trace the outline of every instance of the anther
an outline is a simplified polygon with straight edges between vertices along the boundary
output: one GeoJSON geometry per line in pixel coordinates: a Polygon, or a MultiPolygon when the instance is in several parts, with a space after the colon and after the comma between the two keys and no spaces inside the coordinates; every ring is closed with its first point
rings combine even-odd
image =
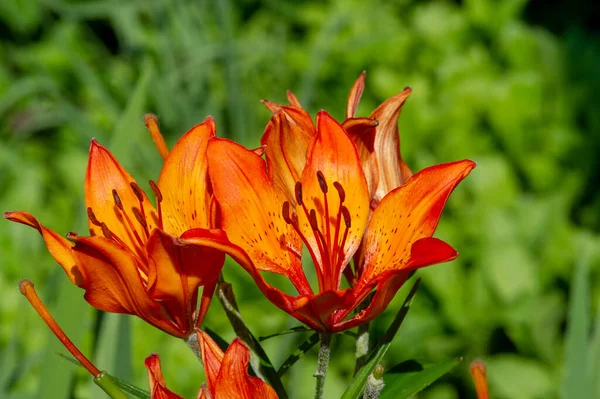
{"type": "Polygon", "coordinates": [[[101,224],[96,217],[91,207],[88,207],[87,210],[87,214],[89,219],[92,223],[93,224],[97,226],[100,226],[101,224]]]}
{"type": "Polygon", "coordinates": [[[295,193],[296,201],[299,206],[301,206],[303,205],[302,186],[302,185],[298,180],[295,185],[295,193]]]}
{"type": "Polygon", "coordinates": [[[138,208],[134,207],[133,206],[132,211],[136,219],[144,229],[147,229],[147,223],[141,212],[138,208]]]}
{"type": "Polygon", "coordinates": [[[313,209],[311,209],[309,216],[309,222],[311,226],[311,227],[314,231],[318,231],[318,225],[316,215],[316,211],[313,209]]]}
{"type": "Polygon", "coordinates": [[[286,201],[283,203],[282,210],[282,215],[284,220],[287,224],[291,224],[293,222],[292,221],[290,217],[290,205],[288,201],[286,201]]]}
{"type": "Polygon", "coordinates": [[[340,203],[343,203],[345,200],[345,191],[342,186],[338,181],[335,181],[333,184],[336,189],[338,192],[340,199],[340,203]]]}
{"type": "Polygon", "coordinates": [[[326,194],[328,191],[328,187],[323,174],[321,171],[317,171],[317,178],[322,192],[326,194]]]}
{"type": "Polygon", "coordinates": [[[143,202],[144,198],[143,196],[143,192],[138,185],[134,182],[130,182],[130,186],[132,189],[135,195],[140,202],[143,202]]]}
{"type": "Polygon", "coordinates": [[[117,207],[121,210],[123,210],[123,207],[122,202],[116,190],[117,189],[112,189],[112,193],[114,201],[117,207]]]}
{"type": "Polygon", "coordinates": [[[351,226],[351,216],[349,210],[344,206],[342,206],[341,211],[342,209],[342,213],[346,227],[347,228],[349,229],[351,226]]]}
{"type": "Polygon", "coordinates": [[[104,236],[109,239],[113,238],[113,234],[112,233],[105,223],[104,222],[100,224],[101,229],[104,236]]]}
{"type": "Polygon", "coordinates": [[[159,188],[156,183],[152,180],[151,181],[150,179],[149,184],[152,190],[156,197],[157,201],[158,202],[162,202],[163,198],[162,194],[159,188]]]}

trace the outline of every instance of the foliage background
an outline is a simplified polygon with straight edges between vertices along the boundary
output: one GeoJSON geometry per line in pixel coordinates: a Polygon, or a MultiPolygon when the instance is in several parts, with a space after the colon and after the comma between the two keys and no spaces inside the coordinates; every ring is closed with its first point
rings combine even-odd
{"type": "MultiPolygon", "coordinates": [[[[14,0],[0,2],[0,210],[28,210],[57,232],[86,231],[82,185],[89,142],[92,137],[107,145],[139,181],[157,178],[162,163],[142,123],[144,112],[155,112],[171,146],[182,133],[211,113],[217,119],[218,133],[255,147],[270,114],[257,100],[264,98],[283,103],[286,89],[292,89],[311,113],[323,108],[342,119],[348,90],[360,71],[367,70],[367,85],[359,111],[366,116],[382,101],[408,85],[414,89],[400,119],[403,155],[414,171],[439,162],[468,158],[478,161],[478,168],[453,194],[437,233],[462,252],[458,261],[422,270],[423,286],[386,359],[388,367],[415,356],[430,363],[462,355],[466,362],[418,396],[427,399],[473,398],[467,367],[473,357],[486,360],[493,398],[599,398],[600,317],[595,317],[600,299],[600,157],[600,45],[591,22],[599,16],[591,2],[466,0],[462,1],[378,1],[340,0],[295,2],[291,0],[119,1],[14,0]]],[[[101,368],[146,388],[143,360],[150,352],[160,352],[169,387],[192,398],[203,380],[201,368],[184,344],[132,318],[99,314],[90,308],[47,253],[38,234],[25,226],[0,222],[0,396],[7,398],[101,398],[86,374],[55,355],[61,348],[16,289],[20,278],[31,279],[64,329],[101,368]]],[[[266,302],[234,263],[226,264],[225,275],[234,285],[243,314],[256,335],[270,334],[298,324],[266,302]]],[[[328,397],[338,397],[350,379],[354,340],[338,336],[326,389],[328,397]]],[[[316,356],[312,352],[292,369],[286,382],[293,399],[311,396],[316,356]]],[[[302,335],[274,338],[265,345],[277,365],[302,340],[302,335]]],[[[219,304],[213,303],[206,325],[232,338],[219,304]]],[[[405,289],[372,328],[379,333],[386,327],[405,294],[405,289]]]]}

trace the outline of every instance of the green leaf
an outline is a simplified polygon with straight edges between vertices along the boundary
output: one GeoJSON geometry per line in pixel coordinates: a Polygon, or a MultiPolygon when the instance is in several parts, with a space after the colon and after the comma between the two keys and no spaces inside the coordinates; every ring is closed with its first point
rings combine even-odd
{"type": "Polygon", "coordinates": [[[301,332],[310,331],[312,330],[305,326],[298,326],[277,333],[265,336],[258,337],[258,340],[261,342],[274,337],[290,334],[301,332]]]}
{"type": "Polygon", "coordinates": [[[449,372],[461,362],[463,358],[457,358],[442,362],[430,367],[425,368],[420,364],[415,361],[410,361],[404,362],[390,369],[384,376],[385,386],[381,394],[380,399],[399,399],[408,398],[419,392],[444,375],[449,372]]]}
{"type": "Polygon", "coordinates": [[[357,399],[361,396],[368,378],[375,368],[381,361],[390,346],[392,341],[400,327],[412,303],[412,300],[416,293],[422,279],[418,278],[411,289],[402,306],[396,315],[392,323],[370,355],[367,362],[359,371],[356,375],[351,384],[343,394],[342,399],[357,399]]]}
{"type": "Polygon", "coordinates": [[[298,349],[288,356],[288,357],[277,371],[279,377],[283,376],[290,367],[294,364],[308,351],[319,341],[319,337],[318,333],[313,333],[304,341],[299,345],[298,349]]]}
{"type": "Polygon", "coordinates": [[[103,371],[99,376],[93,379],[94,383],[100,387],[110,398],[115,399],[127,399],[127,397],[119,388],[115,383],[111,376],[107,373],[103,371]]]}

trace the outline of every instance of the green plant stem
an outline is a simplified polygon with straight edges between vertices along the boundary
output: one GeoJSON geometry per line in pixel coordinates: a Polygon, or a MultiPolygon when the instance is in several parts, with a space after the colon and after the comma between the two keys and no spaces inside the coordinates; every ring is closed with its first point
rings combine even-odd
{"type": "Polygon", "coordinates": [[[355,356],[356,360],[355,364],[354,375],[356,375],[365,362],[370,348],[369,323],[365,323],[358,327],[356,343],[355,356]]]}
{"type": "Polygon", "coordinates": [[[127,399],[127,397],[120,389],[115,383],[112,379],[110,375],[103,371],[100,375],[94,378],[94,383],[100,387],[110,398],[115,399],[127,399]]]}
{"type": "Polygon", "coordinates": [[[196,332],[194,332],[191,334],[184,340],[188,346],[197,357],[199,360],[201,364],[202,362],[202,354],[200,346],[198,340],[198,336],[196,332]]]}
{"type": "Polygon", "coordinates": [[[316,380],[315,399],[323,399],[324,388],[327,371],[328,366],[330,358],[330,354],[331,334],[327,333],[320,333],[320,346],[318,356],[317,370],[315,374],[316,380]]]}

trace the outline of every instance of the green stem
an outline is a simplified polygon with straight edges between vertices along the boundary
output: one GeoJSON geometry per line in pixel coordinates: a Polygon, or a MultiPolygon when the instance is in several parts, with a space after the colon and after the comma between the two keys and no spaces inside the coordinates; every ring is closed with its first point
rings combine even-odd
{"type": "Polygon", "coordinates": [[[127,399],[127,397],[120,389],[115,383],[109,374],[103,371],[101,374],[94,378],[94,383],[102,389],[110,398],[115,399],[127,399]]]}
{"type": "Polygon", "coordinates": [[[358,327],[356,343],[355,356],[356,360],[354,372],[355,376],[366,361],[368,353],[370,348],[369,323],[365,323],[358,327]]]}
{"type": "Polygon", "coordinates": [[[199,360],[201,364],[202,362],[202,354],[200,346],[198,341],[198,337],[196,332],[194,332],[188,336],[185,340],[185,341],[188,346],[197,357],[199,360]]]}
{"type": "Polygon", "coordinates": [[[316,380],[315,399],[323,399],[324,388],[328,365],[329,364],[330,356],[331,334],[327,333],[320,333],[320,346],[318,356],[317,370],[315,374],[316,380]]]}

